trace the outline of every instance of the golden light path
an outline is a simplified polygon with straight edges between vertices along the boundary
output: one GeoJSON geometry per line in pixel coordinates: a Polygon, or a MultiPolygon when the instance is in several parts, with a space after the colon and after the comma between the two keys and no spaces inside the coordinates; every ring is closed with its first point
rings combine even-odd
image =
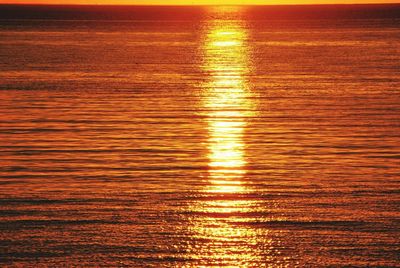
{"type": "Polygon", "coordinates": [[[209,191],[218,192],[226,192],[228,193],[239,192],[246,190],[241,186],[241,180],[245,172],[246,161],[245,154],[244,132],[246,125],[246,117],[253,115],[253,106],[251,102],[251,93],[243,76],[248,72],[248,51],[245,43],[246,37],[246,33],[243,25],[236,21],[213,21],[210,26],[205,47],[205,65],[204,67],[211,77],[204,106],[207,108],[208,114],[209,141],[208,139],[210,175],[213,186],[209,191]]]}
{"type": "MultiPolygon", "coordinates": [[[[202,215],[193,220],[193,230],[195,238],[200,241],[207,241],[197,245],[196,253],[202,261],[202,265],[215,267],[219,266],[230,267],[251,267],[260,262],[257,250],[257,234],[255,229],[245,224],[257,209],[257,204],[247,197],[251,190],[246,187],[244,181],[246,173],[246,155],[245,132],[248,118],[254,116],[255,110],[252,98],[252,93],[246,81],[246,75],[249,71],[249,49],[246,43],[247,37],[246,28],[242,21],[234,20],[220,20],[216,19],[209,22],[206,27],[206,35],[204,47],[204,69],[210,78],[203,96],[203,106],[206,112],[209,137],[208,142],[209,176],[208,180],[209,186],[204,190],[206,198],[197,202],[193,209],[202,215]]],[[[218,8],[219,12],[233,12],[235,11],[218,8]]]]}

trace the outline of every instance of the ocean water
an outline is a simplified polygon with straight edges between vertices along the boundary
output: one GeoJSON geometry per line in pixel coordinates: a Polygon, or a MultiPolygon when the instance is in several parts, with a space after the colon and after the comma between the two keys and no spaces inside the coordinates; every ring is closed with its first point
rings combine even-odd
{"type": "Polygon", "coordinates": [[[305,7],[296,15],[269,12],[267,8],[205,7],[185,8],[164,8],[130,9],[141,15],[139,19],[114,16],[103,9],[103,17],[49,18],[48,14],[37,18],[18,15],[0,21],[0,265],[27,267],[380,267],[400,267],[400,18],[382,15],[374,18],[374,5],[366,12],[354,12],[358,7],[350,7],[355,17],[335,15],[340,6],[333,11],[320,10],[317,17],[300,15],[314,13],[305,7]]]}

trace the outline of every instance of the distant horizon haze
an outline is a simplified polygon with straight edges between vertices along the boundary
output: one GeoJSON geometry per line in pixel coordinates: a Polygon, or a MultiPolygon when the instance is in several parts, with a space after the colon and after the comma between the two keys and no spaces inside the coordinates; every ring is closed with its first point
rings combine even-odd
{"type": "MultiPolygon", "coordinates": [[[[207,19],[208,8],[200,6],[128,6],[115,5],[113,6],[93,5],[21,5],[11,4],[9,5],[0,5],[0,17],[2,20],[29,19],[74,20],[154,20],[158,21],[163,20],[186,20],[194,21],[207,19]]],[[[294,5],[248,6],[242,9],[240,13],[241,18],[244,19],[257,21],[266,19],[271,20],[322,19],[400,19],[400,4],[368,4],[362,5],[354,4],[352,5],[294,5]]]]}
{"type": "Polygon", "coordinates": [[[339,4],[387,4],[400,3],[398,0],[337,0],[339,1],[331,0],[272,0],[268,1],[260,0],[253,0],[249,1],[239,0],[228,0],[224,1],[206,0],[194,0],[190,1],[180,0],[167,1],[159,0],[87,0],[60,0],[56,1],[44,0],[0,0],[0,4],[35,4],[58,5],[141,5],[172,6],[176,5],[180,6],[203,5],[305,5],[326,4],[330,4],[334,5],[339,4]]]}

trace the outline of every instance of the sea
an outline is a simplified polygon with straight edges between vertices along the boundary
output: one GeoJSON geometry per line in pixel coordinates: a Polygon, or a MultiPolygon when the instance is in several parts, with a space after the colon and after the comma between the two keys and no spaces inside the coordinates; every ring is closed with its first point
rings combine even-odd
{"type": "Polygon", "coordinates": [[[270,6],[199,6],[185,7],[0,5],[0,266],[11,267],[400,267],[400,4],[384,5],[270,6]]]}

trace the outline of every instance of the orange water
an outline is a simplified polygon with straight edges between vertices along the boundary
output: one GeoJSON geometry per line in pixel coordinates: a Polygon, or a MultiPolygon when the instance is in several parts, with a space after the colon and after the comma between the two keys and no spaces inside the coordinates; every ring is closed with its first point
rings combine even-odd
{"type": "Polygon", "coordinates": [[[400,91],[400,23],[395,20],[251,20],[242,17],[243,10],[235,8],[213,8],[206,11],[204,19],[192,21],[4,21],[0,23],[0,263],[4,265],[38,266],[219,267],[259,267],[396,266],[399,262],[400,91]]]}

